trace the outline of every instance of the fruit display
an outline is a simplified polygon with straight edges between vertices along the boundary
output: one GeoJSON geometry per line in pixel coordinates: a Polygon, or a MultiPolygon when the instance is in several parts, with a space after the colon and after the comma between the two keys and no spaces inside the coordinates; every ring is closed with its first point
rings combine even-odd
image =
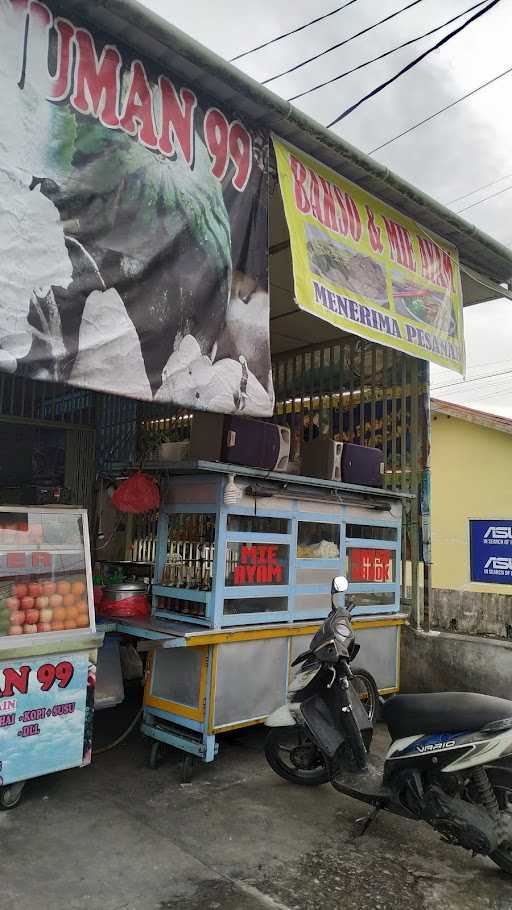
{"type": "Polygon", "coordinates": [[[85,578],[78,576],[49,580],[19,580],[4,588],[0,596],[0,636],[30,634],[88,628],[90,624],[85,578]]]}

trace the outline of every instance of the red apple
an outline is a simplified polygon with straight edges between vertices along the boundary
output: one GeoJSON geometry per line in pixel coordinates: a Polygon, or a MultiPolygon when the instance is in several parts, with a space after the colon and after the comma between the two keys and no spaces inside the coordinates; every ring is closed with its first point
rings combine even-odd
{"type": "Polygon", "coordinates": [[[13,595],[21,599],[28,594],[28,585],[20,583],[12,585],[12,591],[13,595]]]}
{"type": "Polygon", "coordinates": [[[21,604],[22,609],[27,610],[31,609],[34,607],[35,601],[33,597],[27,596],[23,598],[22,597],[21,604]]]}
{"type": "Polygon", "coordinates": [[[41,595],[36,598],[36,607],[40,609],[48,608],[49,604],[49,597],[47,596],[41,595]]]}
{"type": "Polygon", "coordinates": [[[44,608],[40,610],[40,623],[46,623],[51,622],[53,617],[53,610],[50,608],[44,608]]]}
{"type": "Polygon", "coordinates": [[[26,634],[33,634],[37,633],[37,624],[25,624],[23,627],[23,632],[26,634]]]}
{"type": "Polygon", "coordinates": [[[37,628],[38,633],[42,632],[48,632],[52,631],[52,627],[51,623],[47,622],[42,622],[44,623],[38,623],[37,628]]]}
{"type": "Polygon", "coordinates": [[[29,586],[29,594],[35,598],[41,595],[42,593],[42,587],[40,583],[30,583],[29,586]]]}
{"type": "Polygon", "coordinates": [[[10,611],[17,610],[19,609],[20,603],[19,599],[16,597],[10,597],[5,600],[5,605],[10,611]]]}
{"type": "Polygon", "coordinates": [[[43,594],[50,596],[56,594],[56,583],[49,581],[45,581],[42,585],[43,590],[43,594]]]}
{"type": "Polygon", "coordinates": [[[39,620],[39,611],[35,609],[30,609],[26,611],[26,623],[31,625],[36,624],[39,620]]]}

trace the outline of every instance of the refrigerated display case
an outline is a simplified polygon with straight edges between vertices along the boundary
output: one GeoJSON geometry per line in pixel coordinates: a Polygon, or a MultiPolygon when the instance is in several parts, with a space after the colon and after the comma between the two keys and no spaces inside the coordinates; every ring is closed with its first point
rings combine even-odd
{"type": "Polygon", "coordinates": [[[0,807],[9,809],[18,802],[27,779],[86,764],[90,761],[96,661],[96,650],[104,635],[96,633],[94,612],[87,515],[85,510],[62,507],[4,507],[0,508],[0,807]]]}

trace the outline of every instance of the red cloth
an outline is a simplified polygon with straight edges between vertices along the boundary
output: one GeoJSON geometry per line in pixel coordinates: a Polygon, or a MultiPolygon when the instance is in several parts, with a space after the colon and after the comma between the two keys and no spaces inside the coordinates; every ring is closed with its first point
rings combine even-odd
{"type": "Polygon", "coordinates": [[[111,601],[104,599],[96,607],[96,613],[101,616],[117,618],[144,617],[150,615],[150,606],[148,597],[144,594],[135,595],[115,601],[111,601]]]}
{"type": "Polygon", "coordinates": [[[158,486],[152,478],[140,472],[138,472],[126,480],[121,483],[112,496],[112,501],[114,505],[120,512],[138,514],[144,513],[158,508],[160,504],[160,492],[158,486]]]}

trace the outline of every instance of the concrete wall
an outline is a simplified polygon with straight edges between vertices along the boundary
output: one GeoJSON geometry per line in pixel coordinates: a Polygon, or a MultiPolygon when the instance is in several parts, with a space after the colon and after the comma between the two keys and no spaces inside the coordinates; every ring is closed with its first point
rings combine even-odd
{"type": "Polygon", "coordinates": [[[512,594],[512,585],[504,585],[472,583],[470,577],[469,518],[486,518],[512,519],[512,484],[510,479],[512,460],[512,436],[441,414],[433,414],[431,459],[432,465],[432,550],[433,566],[432,587],[440,589],[485,593],[512,594]]]}
{"type": "Polygon", "coordinates": [[[471,635],[489,634],[502,638],[512,639],[512,599],[510,595],[441,589],[433,589],[430,607],[431,627],[435,629],[465,633],[471,635]]]}
{"type": "Polygon", "coordinates": [[[512,699],[512,642],[502,641],[441,632],[420,633],[405,625],[402,630],[401,641],[401,674],[400,691],[410,693],[440,691],[472,691],[512,699]]]}

